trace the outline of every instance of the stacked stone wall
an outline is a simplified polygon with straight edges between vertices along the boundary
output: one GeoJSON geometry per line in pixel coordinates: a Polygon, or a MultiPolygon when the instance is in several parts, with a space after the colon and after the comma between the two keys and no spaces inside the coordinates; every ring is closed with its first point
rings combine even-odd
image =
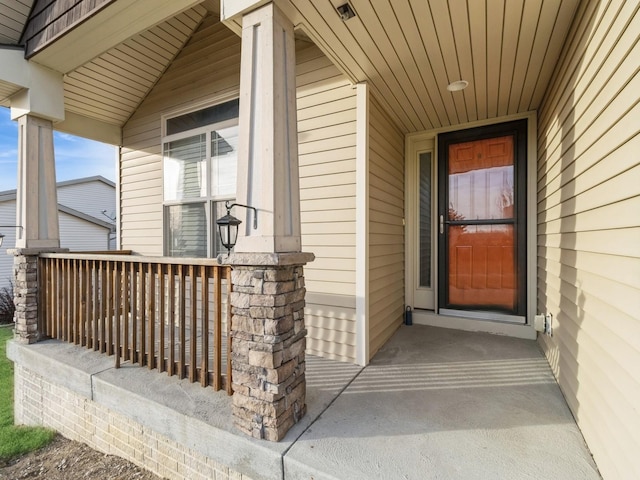
{"type": "Polygon", "coordinates": [[[252,437],[274,441],[282,439],[288,430],[303,417],[306,411],[305,398],[305,361],[306,331],[304,323],[305,290],[304,286],[303,267],[299,265],[283,266],[235,266],[232,275],[233,288],[232,299],[232,374],[234,394],[233,401],[234,422],[239,429],[252,437]]]}

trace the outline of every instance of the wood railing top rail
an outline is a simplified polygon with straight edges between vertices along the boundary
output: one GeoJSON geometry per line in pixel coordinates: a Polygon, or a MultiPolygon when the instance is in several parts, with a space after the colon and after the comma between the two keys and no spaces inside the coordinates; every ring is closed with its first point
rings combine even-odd
{"type": "Polygon", "coordinates": [[[111,254],[95,254],[82,252],[84,253],[41,253],[39,256],[43,258],[78,260],[112,261],[143,263],[149,263],[173,265],[189,265],[212,266],[224,266],[218,262],[216,258],[194,258],[174,257],[152,256],[133,255],[111,254]]]}

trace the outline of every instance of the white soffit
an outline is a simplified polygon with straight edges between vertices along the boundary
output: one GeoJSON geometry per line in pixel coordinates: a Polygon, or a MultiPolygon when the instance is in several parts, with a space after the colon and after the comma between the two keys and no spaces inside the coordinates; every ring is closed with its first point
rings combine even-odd
{"type": "Polygon", "coordinates": [[[9,45],[15,45],[19,43],[20,38],[33,4],[35,0],[0,0],[0,44],[9,45]]]}
{"type": "Polygon", "coordinates": [[[208,11],[202,6],[198,5],[148,30],[134,36],[66,75],[64,80],[65,106],[68,112],[112,125],[122,126],[131,115],[190,37],[208,11]]]}
{"type": "Polygon", "coordinates": [[[280,6],[354,83],[368,81],[373,93],[393,117],[400,129],[406,133],[459,124],[533,110],[538,107],[551,76],[576,10],[579,0],[510,0],[501,2],[429,0],[348,0],[357,16],[343,22],[335,9],[342,0],[275,0],[280,6]],[[449,92],[446,85],[458,80],[467,80],[470,86],[462,91],[449,92]]]}

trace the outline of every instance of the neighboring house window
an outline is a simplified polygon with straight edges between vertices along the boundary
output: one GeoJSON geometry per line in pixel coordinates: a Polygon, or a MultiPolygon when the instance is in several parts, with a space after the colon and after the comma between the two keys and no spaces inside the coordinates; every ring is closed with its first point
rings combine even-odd
{"type": "Polygon", "coordinates": [[[163,143],[163,158],[165,255],[180,257],[200,257],[215,256],[223,251],[219,240],[215,220],[226,213],[224,200],[234,200],[236,187],[239,100],[230,101],[200,110],[166,119],[163,143]]]}

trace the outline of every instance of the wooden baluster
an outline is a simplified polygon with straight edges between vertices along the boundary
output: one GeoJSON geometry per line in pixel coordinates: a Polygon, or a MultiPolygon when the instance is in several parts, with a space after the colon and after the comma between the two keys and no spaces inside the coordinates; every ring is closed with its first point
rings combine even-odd
{"type": "Polygon", "coordinates": [[[171,376],[175,375],[175,296],[175,285],[174,266],[170,263],[168,266],[168,282],[169,294],[168,298],[169,302],[168,312],[169,318],[169,352],[167,368],[168,375],[171,376]]]}
{"type": "Polygon", "coordinates": [[[159,311],[159,343],[158,364],[157,364],[159,372],[165,372],[165,338],[166,334],[165,329],[165,309],[166,305],[165,286],[165,280],[164,265],[160,264],[158,265],[159,285],[159,303],[158,307],[159,311]]]}
{"type": "Polygon", "coordinates": [[[121,332],[122,302],[121,303],[122,295],[122,289],[120,269],[119,270],[117,262],[112,262],[114,269],[114,310],[115,332],[115,368],[120,368],[121,352],[121,332]]]}
{"type": "Polygon", "coordinates": [[[132,312],[131,317],[131,359],[132,363],[138,362],[138,355],[137,351],[138,347],[137,343],[138,319],[138,283],[135,268],[135,264],[132,262],[130,266],[131,296],[131,308],[132,312]]]}
{"type": "Polygon", "coordinates": [[[122,293],[123,315],[123,330],[124,334],[123,343],[123,359],[126,361],[131,359],[131,355],[129,349],[129,327],[130,305],[130,281],[129,270],[127,262],[122,261],[122,293]]]}
{"type": "Polygon", "coordinates": [[[113,337],[114,317],[114,288],[113,280],[114,276],[113,267],[113,262],[109,261],[105,262],[106,270],[106,322],[107,326],[106,349],[106,354],[109,356],[113,355],[113,337]]]}
{"type": "Polygon", "coordinates": [[[146,365],[146,292],[146,273],[143,263],[139,263],[139,269],[138,274],[140,283],[139,287],[140,305],[140,344],[139,361],[141,366],[146,365]]]}
{"type": "Polygon", "coordinates": [[[221,284],[221,276],[222,272],[220,267],[215,267],[214,281],[215,309],[214,338],[215,345],[214,350],[214,390],[221,390],[222,372],[222,303],[221,299],[222,295],[221,284]]]}
{"type": "Polygon", "coordinates": [[[155,366],[155,300],[156,293],[155,284],[155,269],[153,263],[148,263],[148,277],[149,290],[147,300],[147,308],[148,336],[147,364],[149,369],[153,369],[155,366]]]}
{"type": "Polygon", "coordinates": [[[227,335],[227,361],[226,390],[229,396],[233,394],[232,381],[232,369],[231,362],[232,344],[231,331],[232,309],[231,305],[232,283],[231,277],[232,273],[231,267],[225,267],[227,284],[227,329],[226,327],[227,335]]]}
{"type": "Polygon", "coordinates": [[[94,351],[99,351],[99,301],[98,296],[99,292],[98,269],[97,261],[93,260],[91,261],[90,290],[90,306],[92,314],[92,340],[91,345],[94,351]]]}
{"type": "Polygon", "coordinates": [[[79,261],[75,258],[72,262],[72,270],[73,296],[74,300],[73,305],[73,330],[74,344],[78,345],[81,343],[80,328],[81,319],[80,314],[81,307],[80,300],[80,288],[79,281],[80,277],[79,270],[79,261]]]}
{"type": "Polygon", "coordinates": [[[197,352],[197,267],[193,265],[189,265],[189,276],[191,281],[190,316],[190,320],[189,369],[189,382],[196,382],[197,352]]]}
{"type": "Polygon", "coordinates": [[[185,373],[186,355],[185,350],[186,336],[185,332],[186,314],[185,297],[186,293],[185,274],[185,265],[180,265],[179,270],[179,278],[180,294],[178,298],[180,302],[179,319],[179,356],[178,375],[181,380],[185,377],[185,373]]]}
{"type": "Polygon", "coordinates": [[[201,297],[201,337],[202,335],[201,350],[200,382],[203,387],[206,387],[208,383],[208,374],[209,338],[209,274],[210,268],[202,265],[200,273],[202,294],[201,297]]]}

